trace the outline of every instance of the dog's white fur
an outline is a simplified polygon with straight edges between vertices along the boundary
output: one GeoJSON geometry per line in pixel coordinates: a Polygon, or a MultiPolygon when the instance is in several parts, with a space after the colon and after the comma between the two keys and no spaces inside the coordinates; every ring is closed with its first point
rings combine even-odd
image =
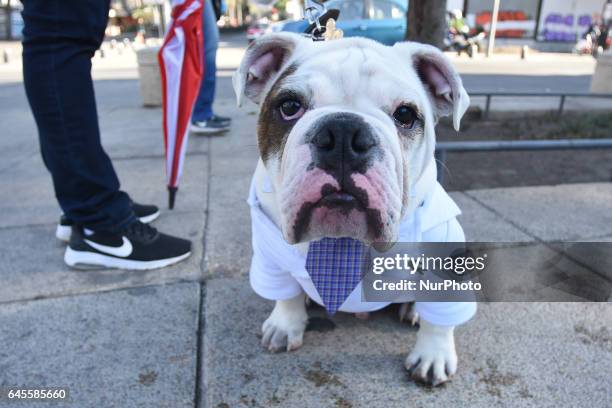
{"type": "MultiPolygon", "coordinates": [[[[249,47],[241,65],[233,78],[239,106],[246,97],[257,103],[263,102],[283,70],[290,66],[296,68],[282,86],[311,96],[310,108],[289,133],[283,150],[259,161],[255,176],[258,196],[263,210],[282,231],[288,242],[297,243],[290,227],[294,220],[303,178],[311,159],[304,147],[306,132],[325,115],[331,112],[350,112],[360,116],[375,130],[384,154],[379,169],[385,182],[374,187],[383,192],[387,213],[392,221],[381,234],[381,241],[396,240],[400,220],[415,210],[436,182],[436,168],[434,159],[435,137],[434,127],[439,117],[451,114],[457,131],[462,116],[469,105],[469,99],[457,74],[445,56],[435,48],[417,43],[400,43],[390,48],[369,40],[356,38],[320,43],[293,34],[281,33],[266,36],[249,47]],[[418,109],[423,119],[421,132],[400,138],[391,114],[398,104],[409,103],[418,109]],[[266,177],[272,181],[275,194],[263,194],[262,187],[266,177]],[[416,65],[425,67],[425,74],[417,72],[416,65]]],[[[406,365],[416,379],[436,384],[444,382],[456,371],[457,363],[452,326],[437,326],[422,320],[416,344],[406,360],[406,365]]],[[[304,298],[302,294],[292,299],[277,301],[272,313],[263,325],[263,344],[273,351],[282,349],[293,350],[301,347],[307,319],[304,298]]],[[[306,241],[320,238],[315,227],[306,241]]],[[[308,248],[308,241],[298,245],[305,254],[308,248]]],[[[402,312],[415,321],[415,315],[405,308],[402,312]]],[[[366,242],[376,240],[365,236],[357,236],[366,242]]]]}

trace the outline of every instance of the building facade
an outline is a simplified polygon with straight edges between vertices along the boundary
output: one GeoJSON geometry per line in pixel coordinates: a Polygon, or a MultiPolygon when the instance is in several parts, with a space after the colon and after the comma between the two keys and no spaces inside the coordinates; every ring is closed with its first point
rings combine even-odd
{"type": "MultiPolygon", "coordinates": [[[[576,43],[582,36],[593,22],[606,16],[606,9],[612,9],[612,2],[608,0],[501,0],[497,28],[497,38],[532,40],[539,42],[560,43],[576,43]]],[[[470,27],[482,26],[487,32],[491,23],[493,4],[494,0],[447,0],[457,8],[462,9],[470,27]]]]}

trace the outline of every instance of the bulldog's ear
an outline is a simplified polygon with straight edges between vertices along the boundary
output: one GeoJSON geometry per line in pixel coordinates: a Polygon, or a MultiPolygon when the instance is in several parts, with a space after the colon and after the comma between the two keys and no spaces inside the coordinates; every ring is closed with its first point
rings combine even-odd
{"type": "Polygon", "coordinates": [[[238,106],[242,105],[245,96],[254,102],[259,103],[266,86],[282,69],[287,63],[296,50],[297,46],[305,40],[302,36],[290,33],[274,33],[262,37],[248,47],[239,68],[235,73],[233,77],[233,84],[237,99],[238,106]]]}
{"type": "Polygon", "coordinates": [[[408,57],[422,82],[435,108],[435,112],[438,117],[453,115],[453,123],[455,130],[459,131],[461,119],[467,110],[470,102],[468,94],[464,88],[460,77],[448,57],[435,47],[429,45],[411,42],[402,42],[394,46],[403,56],[408,57]]]}

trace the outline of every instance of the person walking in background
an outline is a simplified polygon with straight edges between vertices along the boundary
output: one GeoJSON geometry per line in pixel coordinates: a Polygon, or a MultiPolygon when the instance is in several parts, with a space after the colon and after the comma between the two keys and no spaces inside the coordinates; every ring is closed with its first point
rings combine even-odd
{"type": "Polygon", "coordinates": [[[221,14],[222,8],[222,4],[221,0],[204,0],[203,17],[204,56],[205,60],[204,69],[204,75],[201,84],[200,91],[193,110],[192,119],[191,131],[200,134],[217,134],[227,131],[230,127],[231,119],[217,115],[213,111],[213,105],[215,97],[216,77],[216,57],[219,40],[219,31],[217,25],[217,21],[221,14]]]}
{"type": "Polygon", "coordinates": [[[23,72],[26,94],[37,125],[42,158],[52,177],[56,196],[63,213],[57,231],[57,238],[70,241],[63,258],[69,266],[78,267],[89,265],[130,269],[150,269],[169,265],[187,258],[191,252],[191,241],[162,234],[147,224],[160,214],[156,206],[135,204],[126,193],[120,190],[120,184],[112,164],[101,144],[96,104],[91,73],[91,59],[103,41],[111,0],[23,0],[23,72]]]}
{"type": "Polygon", "coordinates": [[[609,27],[612,25],[612,0],[607,0],[604,6],[602,14],[603,18],[603,24],[609,27]]]}

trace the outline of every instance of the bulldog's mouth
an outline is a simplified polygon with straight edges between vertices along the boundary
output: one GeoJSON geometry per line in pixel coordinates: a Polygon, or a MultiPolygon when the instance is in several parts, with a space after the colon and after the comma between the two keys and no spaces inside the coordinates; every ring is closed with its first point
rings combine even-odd
{"type": "Polygon", "coordinates": [[[298,213],[294,229],[295,238],[299,241],[307,230],[313,229],[325,236],[352,236],[361,238],[370,235],[378,235],[382,226],[379,211],[367,207],[368,200],[367,193],[356,188],[352,191],[327,184],[321,188],[321,198],[315,202],[305,202],[298,213]]]}
{"type": "MultiPolygon", "coordinates": [[[[399,186],[393,183],[394,175],[384,167],[386,162],[377,163],[365,172],[351,172],[338,177],[318,167],[306,166],[299,168],[300,173],[292,177],[285,177],[279,191],[281,195],[279,201],[282,210],[283,222],[282,229],[286,241],[291,244],[310,241],[326,237],[349,237],[367,243],[378,241],[391,241],[397,234],[397,227],[400,216],[401,206],[399,186]]],[[[309,159],[310,153],[305,151],[303,163],[309,159]]]]}
{"type": "Polygon", "coordinates": [[[353,209],[365,210],[363,203],[353,194],[347,192],[343,190],[339,190],[321,194],[322,198],[315,204],[315,207],[319,207],[336,208],[345,212],[347,212],[353,209]]]}

